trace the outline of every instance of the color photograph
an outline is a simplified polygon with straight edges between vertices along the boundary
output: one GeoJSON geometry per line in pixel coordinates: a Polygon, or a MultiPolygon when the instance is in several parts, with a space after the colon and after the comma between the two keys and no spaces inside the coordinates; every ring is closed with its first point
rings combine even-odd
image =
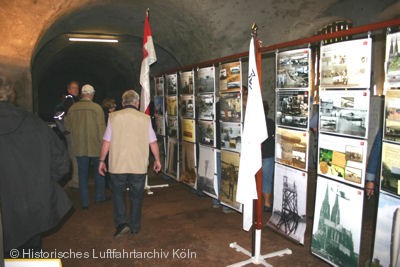
{"type": "Polygon", "coordinates": [[[200,120],[197,122],[198,126],[198,132],[199,136],[198,137],[198,142],[203,145],[210,146],[215,146],[215,122],[211,121],[204,121],[200,120]]]}
{"type": "Polygon", "coordinates": [[[394,195],[399,196],[400,194],[400,155],[400,145],[383,142],[382,147],[382,157],[381,180],[381,189],[394,195]]]}
{"type": "Polygon", "coordinates": [[[220,140],[221,145],[221,149],[231,150],[233,151],[240,152],[241,148],[241,127],[242,127],[240,123],[221,122],[220,125],[220,130],[221,142],[220,140]]]}
{"type": "Polygon", "coordinates": [[[182,117],[187,118],[194,118],[194,113],[195,115],[194,108],[194,96],[192,95],[181,95],[180,98],[180,112],[182,117]]]}
{"type": "Polygon", "coordinates": [[[399,48],[400,42],[400,33],[398,32],[396,33],[388,34],[386,38],[386,51],[385,72],[386,76],[385,81],[385,85],[386,89],[393,88],[400,88],[400,52],[399,48]]]}
{"type": "Polygon", "coordinates": [[[221,153],[221,186],[219,194],[219,200],[225,204],[237,210],[239,210],[241,206],[240,203],[236,202],[236,195],[238,176],[240,158],[240,154],[235,152],[226,151],[222,150],[221,153]]]}
{"type": "Polygon", "coordinates": [[[195,143],[196,141],[196,136],[195,121],[190,119],[182,119],[181,121],[182,139],[185,141],[195,143]]]}
{"type": "Polygon", "coordinates": [[[225,91],[240,91],[241,89],[241,62],[239,62],[241,61],[223,64],[220,65],[219,78],[220,79],[219,84],[219,88],[220,92],[225,91]]]}
{"type": "Polygon", "coordinates": [[[155,129],[154,129],[156,134],[158,135],[165,136],[165,125],[164,116],[160,116],[156,115],[155,118],[155,129]]]}
{"type": "Polygon", "coordinates": [[[187,71],[189,72],[181,72],[179,77],[180,83],[180,94],[189,94],[193,95],[194,91],[193,78],[193,72],[191,71],[187,71]]]}
{"type": "Polygon", "coordinates": [[[164,96],[155,96],[154,99],[154,111],[155,115],[164,115],[164,96]]]}
{"type": "Polygon", "coordinates": [[[198,69],[197,74],[197,82],[196,84],[198,93],[212,93],[214,92],[215,82],[215,68],[213,67],[209,67],[205,68],[202,68],[198,69]]]}
{"type": "Polygon", "coordinates": [[[359,189],[331,180],[318,176],[317,183],[315,206],[311,245],[311,252],[331,264],[335,266],[357,267],[359,263],[360,246],[362,222],[363,203],[364,193],[362,189],[359,189]]]}
{"type": "Polygon", "coordinates": [[[278,53],[277,58],[277,88],[282,89],[288,89],[307,88],[309,87],[310,63],[310,56],[311,52],[310,49],[300,49],[278,53]]]}
{"type": "Polygon", "coordinates": [[[177,138],[178,136],[178,120],[176,116],[169,116],[167,120],[167,135],[170,137],[177,138]]]}
{"type": "Polygon", "coordinates": [[[158,77],[156,77],[154,78],[155,84],[155,95],[158,96],[164,96],[164,77],[162,76],[158,77]]]}
{"type": "Polygon", "coordinates": [[[371,63],[372,41],[369,37],[366,39],[353,40],[321,46],[320,73],[320,88],[370,88],[371,72],[371,63]]]}
{"type": "Polygon", "coordinates": [[[369,111],[370,96],[369,91],[350,90],[344,91],[320,90],[320,131],[322,132],[333,133],[341,135],[358,137],[367,138],[367,134],[369,115],[368,109],[369,111]]]}
{"type": "Polygon", "coordinates": [[[202,120],[214,120],[215,118],[215,114],[214,95],[212,94],[207,94],[205,95],[199,95],[197,98],[197,106],[196,108],[198,112],[198,118],[202,120]]]}
{"type": "Polygon", "coordinates": [[[276,96],[277,96],[276,105],[276,124],[295,128],[306,129],[308,128],[309,112],[309,91],[289,90],[278,90],[276,96]]]}
{"type": "Polygon", "coordinates": [[[385,102],[385,120],[384,135],[383,139],[394,142],[400,143],[400,90],[391,90],[386,93],[385,102]]]}
{"type": "Polygon", "coordinates": [[[307,170],[307,162],[309,137],[308,132],[294,130],[277,127],[276,130],[276,139],[275,161],[280,163],[286,165],[298,168],[303,170],[307,170]]]}
{"type": "Polygon", "coordinates": [[[170,95],[176,95],[177,93],[177,74],[169,74],[171,75],[166,75],[167,87],[167,94],[170,95]]]}
{"type": "Polygon", "coordinates": [[[379,202],[376,226],[375,231],[375,240],[371,267],[386,266],[400,266],[400,199],[388,195],[383,193],[379,195],[379,202]]]}
{"type": "Polygon", "coordinates": [[[326,176],[333,179],[360,187],[364,187],[366,163],[367,159],[367,141],[354,139],[343,137],[320,134],[319,139],[318,174],[326,176]]]}
{"type": "Polygon", "coordinates": [[[279,164],[275,164],[274,181],[273,208],[272,216],[270,218],[267,224],[269,226],[273,229],[304,245],[304,236],[306,228],[307,219],[306,215],[307,193],[307,173],[288,167],[279,164]]]}
{"type": "Polygon", "coordinates": [[[177,96],[167,96],[167,112],[169,116],[177,116],[178,114],[177,96]]]}
{"type": "Polygon", "coordinates": [[[228,122],[241,122],[242,118],[241,114],[242,114],[241,92],[233,92],[231,93],[226,93],[220,94],[220,117],[221,121],[228,122]]]}
{"type": "Polygon", "coordinates": [[[182,145],[182,156],[180,160],[180,181],[192,187],[195,187],[196,183],[196,161],[195,157],[196,153],[195,146],[196,148],[196,144],[191,143],[183,141],[181,145],[182,145]]]}
{"type": "Polygon", "coordinates": [[[210,196],[214,198],[218,197],[217,191],[218,189],[218,182],[215,163],[216,161],[216,152],[214,148],[204,146],[200,145],[199,148],[199,159],[197,175],[197,190],[201,191],[210,196]]]}
{"type": "Polygon", "coordinates": [[[178,171],[178,143],[176,138],[168,138],[167,152],[166,163],[166,174],[177,180],[179,180],[178,171]]]}

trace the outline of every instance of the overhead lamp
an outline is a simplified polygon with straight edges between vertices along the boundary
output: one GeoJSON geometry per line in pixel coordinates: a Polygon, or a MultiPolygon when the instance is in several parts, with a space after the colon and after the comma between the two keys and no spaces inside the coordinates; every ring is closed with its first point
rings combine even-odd
{"type": "Polygon", "coordinates": [[[96,42],[113,43],[117,43],[119,42],[118,39],[100,38],[87,38],[75,37],[71,37],[70,36],[69,41],[78,42],[96,42]]]}

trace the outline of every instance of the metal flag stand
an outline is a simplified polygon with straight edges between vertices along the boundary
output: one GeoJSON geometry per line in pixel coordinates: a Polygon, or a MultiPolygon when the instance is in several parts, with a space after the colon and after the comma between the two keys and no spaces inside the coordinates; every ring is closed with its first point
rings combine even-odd
{"type": "MultiPolygon", "coordinates": [[[[260,264],[264,266],[273,266],[267,262],[266,259],[278,256],[280,257],[292,254],[291,250],[287,248],[282,250],[270,253],[264,255],[260,255],[261,247],[261,232],[263,227],[262,218],[262,210],[263,206],[262,199],[262,168],[256,173],[257,196],[258,196],[257,200],[254,200],[253,207],[254,207],[253,238],[253,253],[251,253],[247,250],[235,242],[230,243],[229,246],[234,249],[238,252],[242,253],[249,257],[249,259],[227,266],[230,267],[239,267],[244,266],[251,263],[256,264],[260,264]]],[[[255,49],[257,69],[260,84],[260,88],[262,88],[262,63],[260,47],[262,42],[257,38],[257,26],[254,22],[251,29],[252,31],[252,37],[255,38],[255,49]]]]}

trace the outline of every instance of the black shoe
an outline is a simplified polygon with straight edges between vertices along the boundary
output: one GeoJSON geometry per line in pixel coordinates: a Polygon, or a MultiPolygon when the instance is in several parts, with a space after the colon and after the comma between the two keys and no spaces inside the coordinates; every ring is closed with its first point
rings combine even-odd
{"type": "Polygon", "coordinates": [[[269,207],[264,205],[264,212],[272,212],[272,206],[269,207]]]}
{"type": "Polygon", "coordinates": [[[118,226],[114,235],[114,238],[118,238],[123,235],[129,232],[130,230],[129,226],[126,224],[122,224],[118,226]]]}

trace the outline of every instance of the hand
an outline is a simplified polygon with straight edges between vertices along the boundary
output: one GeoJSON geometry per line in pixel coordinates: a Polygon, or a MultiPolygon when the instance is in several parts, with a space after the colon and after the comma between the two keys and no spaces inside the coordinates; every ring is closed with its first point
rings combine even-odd
{"type": "Polygon", "coordinates": [[[98,169],[98,173],[99,171],[100,175],[105,176],[106,172],[107,172],[107,168],[105,163],[104,161],[100,161],[98,169]]]}
{"type": "Polygon", "coordinates": [[[366,184],[365,188],[366,194],[368,198],[374,195],[375,183],[371,181],[368,181],[366,184]]]}
{"type": "Polygon", "coordinates": [[[161,162],[158,160],[157,159],[154,163],[153,168],[153,170],[157,173],[161,170],[162,166],[161,167],[161,162]]]}

